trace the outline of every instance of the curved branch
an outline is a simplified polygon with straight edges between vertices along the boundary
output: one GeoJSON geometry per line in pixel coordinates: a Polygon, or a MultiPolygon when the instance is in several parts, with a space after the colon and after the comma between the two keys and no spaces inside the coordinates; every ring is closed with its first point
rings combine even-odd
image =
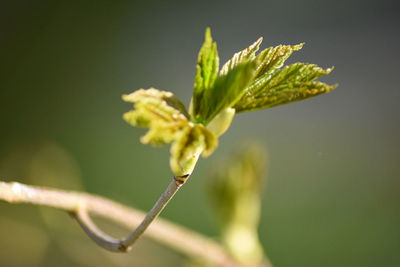
{"type": "Polygon", "coordinates": [[[77,220],[77,221],[81,227],[85,232],[95,243],[104,248],[110,251],[118,252],[119,251],[128,251],[128,249],[121,250],[122,245],[120,240],[111,237],[102,232],[93,222],[89,216],[86,210],[82,209],[77,210],[79,211],[73,212],[71,211],[69,212],[72,217],[77,220]]]}
{"type": "Polygon", "coordinates": [[[71,216],[76,219],[79,224],[89,237],[96,243],[100,246],[110,251],[117,252],[126,252],[130,250],[133,244],[145,231],[149,226],[158,216],[179,189],[181,187],[182,183],[177,182],[176,178],[173,179],[165,191],[156,202],[153,207],[147,214],[143,220],[131,234],[125,238],[120,240],[111,237],[102,232],[92,221],[87,213],[86,208],[82,207],[79,208],[75,211],[70,211],[71,216]]]}
{"type": "MultiPolygon", "coordinates": [[[[121,245],[121,241],[114,239],[103,234],[91,221],[87,213],[103,217],[130,229],[137,227],[145,217],[145,213],[99,196],[85,193],[25,185],[17,182],[0,182],[0,200],[11,203],[28,203],[46,206],[64,210],[70,212],[84,228],[85,232],[89,235],[93,234],[97,236],[102,236],[104,240],[108,240],[110,243],[117,242],[121,245]]],[[[208,260],[209,262],[219,266],[242,266],[233,260],[229,255],[218,243],[202,235],[167,221],[160,218],[149,226],[149,231],[143,233],[148,237],[181,253],[197,258],[208,260]]]]}

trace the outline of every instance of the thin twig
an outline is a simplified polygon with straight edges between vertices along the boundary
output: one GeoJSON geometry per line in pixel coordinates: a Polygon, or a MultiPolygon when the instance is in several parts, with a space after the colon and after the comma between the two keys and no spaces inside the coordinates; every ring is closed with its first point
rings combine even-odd
{"type": "MultiPolygon", "coordinates": [[[[65,210],[79,217],[78,223],[84,222],[85,226],[90,226],[83,229],[97,232],[97,236],[101,236],[102,232],[92,223],[86,212],[106,218],[130,229],[137,227],[146,215],[142,212],[102,197],[85,193],[70,191],[66,191],[41,187],[26,185],[14,182],[0,182],[0,200],[12,203],[28,203],[41,205],[55,208],[65,210]]],[[[159,218],[149,226],[149,231],[144,232],[146,236],[151,238],[156,241],[189,256],[205,260],[215,265],[222,266],[242,266],[231,258],[227,252],[216,242],[202,235],[162,219],[159,218]]],[[[113,242],[117,239],[110,238],[108,241],[113,242]]],[[[105,234],[104,239],[109,238],[105,234]]]]}
{"type": "Polygon", "coordinates": [[[174,178],[169,185],[165,191],[160,197],[149,212],[141,223],[135,230],[135,231],[126,238],[121,242],[121,248],[125,248],[129,249],[129,248],[143,233],[154,220],[160,213],[172,198],[182,185],[182,184],[178,183],[174,178]]]}

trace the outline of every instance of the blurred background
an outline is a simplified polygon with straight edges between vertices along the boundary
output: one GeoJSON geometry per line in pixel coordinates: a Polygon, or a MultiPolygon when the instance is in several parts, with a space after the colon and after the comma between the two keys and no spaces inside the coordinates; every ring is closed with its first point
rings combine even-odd
{"type": "MultiPolygon", "coordinates": [[[[191,95],[197,54],[203,41],[205,27],[210,26],[218,47],[222,63],[260,37],[264,37],[262,49],[272,45],[306,43],[303,49],[292,56],[288,63],[299,61],[315,63],[323,67],[335,66],[335,70],[323,81],[340,85],[331,93],[292,104],[236,116],[231,128],[221,139],[218,151],[206,160],[202,159],[190,180],[163,212],[163,217],[212,237],[219,235],[216,220],[204,187],[210,172],[244,139],[257,139],[265,145],[268,155],[268,180],[263,200],[261,223],[259,230],[261,242],[274,266],[400,266],[400,168],[399,164],[400,134],[400,92],[398,82],[400,7],[397,1],[380,0],[296,1],[149,1],[0,1],[0,176],[3,180],[81,190],[102,195],[143,210],[149,210],[169,182],[168,147],[157,149],[140,144],[139,138],[145,131],[128,126],[120,116],[132,106],[121,101],[121,95],[137,89],[153,87],[173,92],[188,104],[191,95]]],[[[180,266],[186,264],[183,256],[143,238],[128,255],[107,253],[92,243],[65,213],[46,208],[0,203],[0,266],[180,266]]]]}

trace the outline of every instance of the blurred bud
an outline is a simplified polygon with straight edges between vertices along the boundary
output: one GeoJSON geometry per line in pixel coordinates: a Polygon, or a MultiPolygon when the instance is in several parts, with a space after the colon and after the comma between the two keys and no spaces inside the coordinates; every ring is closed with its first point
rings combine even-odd
{"type": "Polygon", "coordinates": [[[221,227],[222,240],[224,245],[229,251],[238,261],[252,266],[260,264],[264,258],[263,250],[259,240],[257,231],[258,227],[261,209],[261,197],[262,189],[266,179],[266,154],[259,144],[253,142],[244,145],[224,164],[219,165],[216,171],[211,177],[208,184],[211,197],[213,201],[214,207],[218,215],[221,227]]]}

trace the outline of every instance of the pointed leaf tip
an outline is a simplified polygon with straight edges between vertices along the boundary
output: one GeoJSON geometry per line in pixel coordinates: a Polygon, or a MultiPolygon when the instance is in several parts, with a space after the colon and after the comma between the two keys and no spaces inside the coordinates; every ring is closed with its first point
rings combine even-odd
{"type": "Polygon", "coordinates": [[[205,93],[213,87],[218,75],[219,63],[219,59],[217,47],[216,43],[212,39],[211,34],[211,30],[207,27],[205,35],[205,40],[199,52],[197,61],[195,78],[194,83],[194,87],[192,100],[192,104],[190,108],[190,114],[196,122],[199,117],[200,111],[204,96],[205,93]]]}
{"type": "Polygon", "coordinates": [[[210,27],[207,27],[205,31],[205,41],[211,41],[212,43],[212,38],[211,31],[210,27]]]}
{"type": "Polygon", "coordinates": [[[247,61],[251,61],[255,59],[255,53],[258,51],[263,39],[261,36],[260,38],[248,47],[243,50],[238,52],[233,55],[233,57],[224,64],[219,73],[220,76],[225,75],[234,68],[238,65],[247,61]]]}

